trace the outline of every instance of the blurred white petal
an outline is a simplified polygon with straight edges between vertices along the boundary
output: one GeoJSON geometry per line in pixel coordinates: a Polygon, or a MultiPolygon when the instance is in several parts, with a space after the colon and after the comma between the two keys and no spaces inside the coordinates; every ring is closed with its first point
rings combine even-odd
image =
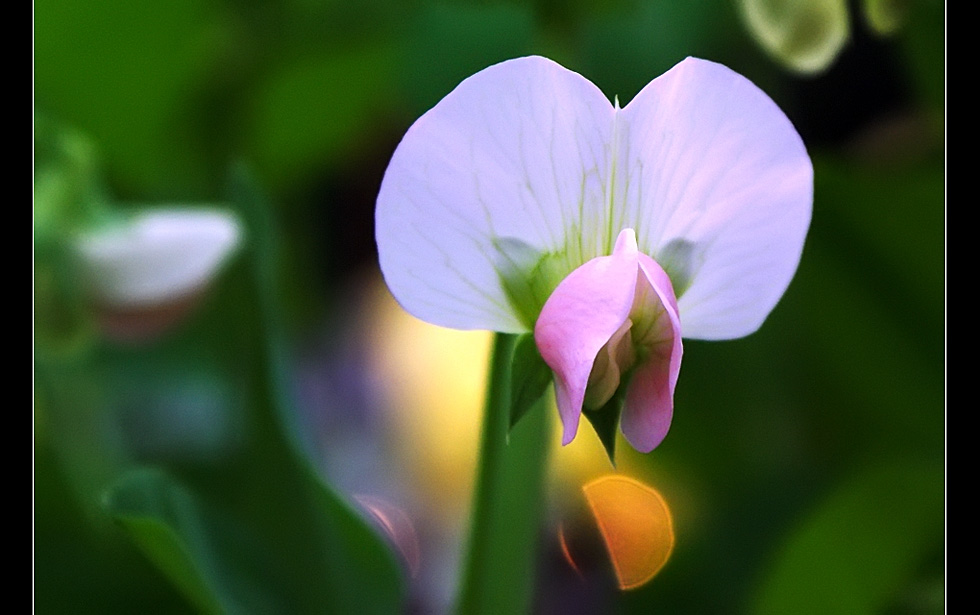
{"type": "Polygon", "coordinates": [[[85,280],[97,300],[108,307],[125,308],[159,305],[184,298],[207,285],[241,241],[242,229],[237,219],[231,213],[219,210],[159,209],[139,213],[125,223],[83,233],[76,238],[75,246],[85,280]]]}

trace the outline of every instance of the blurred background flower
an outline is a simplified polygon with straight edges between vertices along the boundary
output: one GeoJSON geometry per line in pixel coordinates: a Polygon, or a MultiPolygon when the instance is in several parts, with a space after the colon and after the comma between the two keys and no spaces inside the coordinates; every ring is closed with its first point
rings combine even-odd
{"type": "MultiPolygon", "coordinates": [[[[625,105],[647,82],[690,54],[725,63],[763,88],[793,120],[814,160],[814,219],[797,276],[760,333],[728,344],[689,342],[670,438],[650,456],[620,446],[619,470],[656,488],[670,507],[677,541],[669,562],[650,583],[623,593],[598,572],[583,582],[560,553],[557,527],[582,505],[581,486],[610,469],[598,440],[587,431],[568,448],[553,447],[550,507],[537,589],[538,612],[548,612],[570,596],[581,612],[941,613],[944,601],[945,323],[945,6],[936,0],[909,2],[901,19],[887,2],[856,3],[816,71],[792,71],[745,18],[743,4],[700,1],[513,2],[368,0],[362,3],[230,0],[43,0],[35,3],[34,414],[34,567],[36,612],[177,612],[189,609],[186,597],[110,521],[103,494],[135,466],[163,467],[224,497],[222,483],[197,483],[199,471],[243,458],[265,426],[248,412],[256,390],[247,383],[259,340],[246,338],[256,307],[242,286],[255,238],[250,232],[195,306],[151,338],[126,346],[104,334],[66,239],[104,217],[166,203],[210,204],[227,202],[230,166],[243,160],[269,196],[268,218],[282,258],[272,264],[288,387],[298,398],[289,436],[348,502],[368,502],[365,519],[408,520],[418,540],[417,575],[410,580],[409,612],[438,612],[450,599],[467,507],[489,337],[481,333],[449,332],[416,322],[393,304],[378,275],[373,229],[374,202],[387,161],[407,126],[467,76],[502,59],[536,52],[581,73],[625,105]]],[[[410,567],[410,541],[395,548],[410,567]]],[[[134,506],[117,492],[109,507],[134,506]]]]}

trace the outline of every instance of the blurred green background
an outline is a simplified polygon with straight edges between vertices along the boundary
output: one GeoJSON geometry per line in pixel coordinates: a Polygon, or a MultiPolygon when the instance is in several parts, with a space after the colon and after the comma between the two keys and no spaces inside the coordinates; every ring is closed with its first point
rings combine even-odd
{"type": "MultiPolygon", "coordinates": [[[[671,434],[643,463],[673,509],[678,539],[671,561],[651,583],[620,593],[602,579],[576,579],[554,557],[553,530],[541,528],[545,539],[534,612],[663,613],[939,613],[945,606],[945,4],[939,1],[817,3],[777,49],[746,15],[761,4],[778,36],[781,2],[613,0],[560,2],[233,0],[38,0],[34,5],[35,209],[34,594],[36,613],[181,612],[212,608],[153,566],[129,539],[120,514],[133,468],[161,468],[229,511],[249,497],[228,484],[247,474],[252,446],[277,430],[345,499],[356,490],[386,493],[409,511],[422,542],[421,573],[405,582],[404,612],[438,612],[445,590],[424,587],[447,575],[424,570],[459,543],[431,547],[423,488],[391,474],[426,462],[393,456],[400,435],[387,431],[379,382],[390,379],[369,356],[397,338],[378,334],[371,301],[380,285],[373,234],[374,200],[388,159],[408,125],[464,78],[496,61],[528,54],[544,54],[587,77],[624,104],[648,82],[688,54],[722,62],[764,88],[794,122],[814,159],[814,219],[797,276],[762,330],[746,339],[723,343],[687,342],[671,434]],[[169,204],[251,203],[245,252],[234,259],[196,310],[161,337],[124,345],[107,338],[64,265],[64,238],[84,224],[90,202],[122,210],[169,204]],[[248,413],[270,368],[256,358],[267,350],[291,403],[277,428],[248,413]],[[40,200],[41,171],[63,178],[56,207],[40,200]],[[799,54],[817,55],[818,70],[800,69],[799,54]],[[248,279],[258,261],[259,301],[248,279]],[[263,240],[275,245],[275,257],[264,257],[263,240]]],[[[211,590],[241,599],[250,572],[219,570],[211,590]]],[[[385,572],[372,580],[382,595],[401,592],[385,572]]],[[[255,511],[245,528],[272,522],[255,511]]],[[[435,443],[411,454],[440,455],[435,443]]]]}

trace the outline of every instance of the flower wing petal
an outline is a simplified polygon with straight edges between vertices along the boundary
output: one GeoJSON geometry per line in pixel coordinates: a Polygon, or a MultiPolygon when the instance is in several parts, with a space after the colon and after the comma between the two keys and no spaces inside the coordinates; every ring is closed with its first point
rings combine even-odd
{"type": "Polygon", "coordinates": [[[729,339],[755,332],[783,294],[798,265],[812,210],[812,166],[799,134],[775,103],[750,81],[718,63],[688,58],[646,86],[622,111],[618,119],[627,134],[619,154],[625,172],[618,174],[630,218],[635,221],[640,251],[650,255],[670,273],[677,294],[685,338],[729,339]]]}
{"type": "Polygon", "coordinates": [[[591,82],[543,57],[527,57],[496,64],[465,80],[410,128],[393,155],[380,189],[376,213],[376,235],[382,272],[394,296],[407,311],[422,319],[445,327],[516,332],[528,330],[508,300],[499,272],[500,255],[495,247],[502,241],[528,246],[537,254],[565,250],[570,236],[578,243],[583,228],[591,228],[590,218],[603,213],[614,112],[612,105],[591,82]]]}
{"type": "Polygon", "coordinates": [[[630,381],[621,421],[621,429],[626,439],[636,450],[646,453],[657,447],[667,434],[672,419],[673,407],[673,396],[680,369],[682,355],[681,324],[677,314],[677,306],[670,280],[665,271],[647,255],[639,254],[640,273],[633,312],[643,316],[635,320],[634,335],[643,337],[633,341],[650,353],[636,368],[630,381]]]}
{"type": "Polygon", "coordinates": [[[242,229],[238,219],[230,212],[218,209],[169,208],[143,211],[121,224],[82,233],[74,241],[84,276],[101,302],[114,307],[132,307],[152,305],[180,299],[204,286],[217,272],[241,241],[242,229]]]}
{"type": "Polygon", "coordinates": [[[576,434],[589,377],[597,354],[629,316],[635,294],[638,266],[638,255],[633,231],[627,230],[621,234],[612,255],[594,258],[577,268],[561,282],[545,304],[535,326],[535,340],[542,357],[555,373],[555,387],[556,399],[563,426],[562,444],[569,444],[576,434]]]}

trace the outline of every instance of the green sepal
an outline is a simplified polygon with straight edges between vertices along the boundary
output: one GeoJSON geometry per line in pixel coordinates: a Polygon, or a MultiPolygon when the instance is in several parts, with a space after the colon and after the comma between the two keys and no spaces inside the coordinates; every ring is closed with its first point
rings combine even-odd
{"type": "Polygon", "coordinates": [[[615,454],[616,434],[619,427],[621,414],[624,406],[628,382],[624,379],[614,394],[601,408],[594,410],[583,408],[582,414],[588,419],[599,438],[609,458],[611,463],[615,468],[615,454]]]}
{"type": "Polygon", "coordinates": [[[545,253],[518,239],[510,237],[492,239],[495,250],[494,265],[511,306],[523,324],[532,330],[545,303],[558,285],[574,268],[584,260],[576,261],[565,251],[545,253]]]}
{"type": "Polygon", "coordinates": [[[511,367],[511,400],[509,428],[513,428],[529,409],[541,399],[552,380],[552,372],[539,353],[532,333],[527,333],[519,336],[513,355],[511,367]]]}

